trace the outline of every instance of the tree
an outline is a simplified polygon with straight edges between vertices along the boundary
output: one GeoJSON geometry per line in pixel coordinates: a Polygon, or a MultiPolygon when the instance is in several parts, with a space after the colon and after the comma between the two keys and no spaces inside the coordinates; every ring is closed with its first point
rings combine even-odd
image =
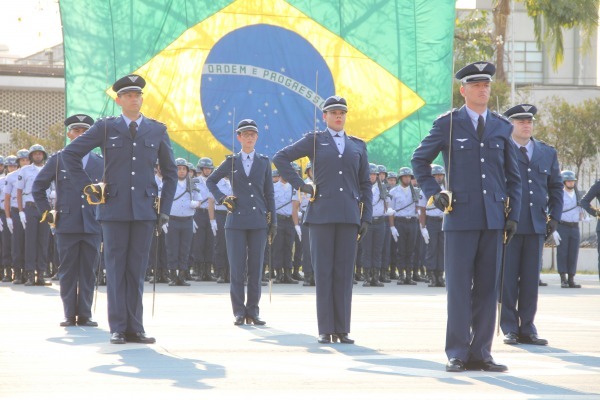
{"type": "Polygon", "coordinates": [[[561,166],[567,165],[575,167],[575,171],[578,176],[581,168],[585,161],[595,157],[600,144],[600,121],[597,117],[600,113],[600,99],[589,99],[577,104],[572,105],[565,100],[557,97],[545,101],[540,109],[544,111],[539,114],[539,121],[534,132],[536,137],[547,142],[556,148],[561,166]]]}
{"type": "Polygon", "coordinates": [[[63,148],[65,144],[64,124],[58,123],[49,127],[49,133],[42,138],[31,134],[23,130],[13,130],[11,133],[10,141],[16,151],[20,149],[29,149],[34,144],[41,144],[45,149],[48,155],[49,155],[63,148]]]}

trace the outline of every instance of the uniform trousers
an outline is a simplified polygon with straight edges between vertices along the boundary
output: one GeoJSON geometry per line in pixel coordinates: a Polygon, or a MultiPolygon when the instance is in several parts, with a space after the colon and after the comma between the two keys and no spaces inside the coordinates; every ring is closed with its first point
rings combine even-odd
{"type": "Polygon", "coordinates": [[[25,209],[25,213],[27,221],[25,229],[25,251],[24,256],[25,266],[25,270],[32,271],[36,270],[40,273],[46,272],[48,265],[48,254],[50,235],[50,226],[45,222],[40,222],[41,216],[36,206],[28,201],[25,209]]]}
{"type": "Polygon", "coordinates": [[[302,266],[303,244],[302,240],[299,238],[294,229],[293,237],[294,237],[293,251],[293,255],[292,266],[296,269],[302,266]]]}
{"type": "Polygon", "coordinates": [[[0,214],[0,218],[2,221],[4,228],[1,233],[2,241],[2,256],[1,260],[2,264],[5,268],[9,268],[13,265],[11,249],[11,234],[6,224],[6,216],[3,210],[0,214]]]}
{"type": "Polygon", "coordinates": [[[430,239],[428,244],[426,246],[425,265],[428,271],[431,272],[435,271],[442,272],[444,271],[444,233],[442,230],[442,218],[430,217],[426,217],[426,227],[428,231],[430,239]]]}
{"type": "Polygon", "coordinates": [[[196,265],[203,263],[211,263],[213,259],[213,254],[214,240],[208,212],[208,210],[204,208],[197,208],[194,218],[197,225],[197,230],[193,237],[192,248],[194,261],[196,265]]]}
{"type": "Polygon", "coordinates": [[[155,220],[143,221],[101,221],[103,234],[105,266],[106,270],[108,321],[111,333],[133,333],[144,332],[143,321],[143,305],[142,300],[144,288],[144,278],[148,263],[151,240],[156,224],[155,220]]]}
{"type": "Polygon", "coordinates": [[[157,272],[166,270],[168,265],[166,243],[166,236],[162,230],[157,238],[156,232],[153,233],[152,238],[149,256],[149,264],[152,268],[156,270],[157,274],[157,277],[161,275],[157,272]],[[157,255],[157,245],[158,247],[158,258],[157,255]]]}
{"type": "Polygon", "coordinates": [[[347,223],[329,223],[327,224],[309,224],[310,235],[311,259],[315,275],[318,328],[319,334],[350,333],[351,309],[354,269],[357,243],[358,225],[347,223]]]}
{"type": "Polygon", "coordinates": [[[167,264],[169,270],[187,270],[190,251],[193,235],[193,216],[185,217],[170,216],[168,226],[168,231],[165,238],[167,251],[167,264]]]}
{"type": "Polygon", "coordinates": [[[227,211],[221,210],[215,210],[215,218],[217,225],[217,233],[214,239],[214,263],[215,267],[220,268],[225,268],[229,269],[229,264],[227,256],[227,249],[225,235],[225,228],[224,228],[227,215],[227,211]]]}
{"type": "Polygon", "coordinates": [[[12,264],[14,268],[19,269],[24,268],[24,260],[25,238],[25,232],[20,219],[19,214],[18,208],[12,206],[11,211],[11,216],[13,223],[13,231],[12,235],[11,246],[12,264]]]}
{"type": "Polygon", "coordinates": [[[234,316],[238,316],[259,317],[259,303],[261,296],[261,283],[263,262],[267,237],[267,229],[243,229],[225,228],[225,234],[227,245],[227,251],[230,267],[230,294],[234,316]],[[246,271],[248,280],[247,287],[247,296],[244,292],[244,278],[246,271]]]}
{"type": "Polygon", "coordinates": [[[311,249],[310,244],[310,238],[309,233],[310,231],[307,225],[301,224],[302,242],[302,269],[304,273],[313,273],[313,269],[311,260],[310,249],[311,249]]]}
{"type": "Polygon", "coordinates": [[[291,216],[284,216],[277,214],[277,233],[273,241],[272,256],[272,260],[274,268],[292,269],[292,248],[294,244],[294,238],[296,235],[294,225],[291,216]]]}
{"type": "Polygon", "coordinates": [[[63,304],[65,318],[73,318],[77,317],[87,319],[92,317],[91,309],[93,301],[94,286],[97,268],[99,263],[101,234],[71,233],[57,233],[55,237],[59,255],[60,265],[59,279],[60,283],[60,294],[63,304]]]}
{"type": "Polygon", "coordinates": [[[576,226],[568,226],[562,223],[559,223],[557,230],[561,238],[559,246],[557,246],[557,269],[559,273],[571,274],[576,275],[578,257],[580,242],[580,233],[578,225],[576,226]]]}
{"type": "Polygon", "coordinates": [[[412,255],[415,250],[418,230],[418,225],[417,218],[394,217],[394,224],[398,232],[398,240],[396,244],[397,254],[396,266],[400,268],[407,268],[411,267],[411,263],[412,255]]]}
{"type": "Polygon", "coordinates": [[[538,333],[534,323],[538,302],[539,272],[542,256],[544,236],[540,234],[516,234],[506,248],[504,278],[502,292],[502,311],[500,325],[504,334],[515,333],[525,336],[538,333]]]}
{"type": "Polygon", "coordinates": [[[391,263],[391,251],[392,241],[389,222],[388,218],[385,218],[384,223],[384,237],[382,251],[382,265],[381,263],[382,268],[387,268],[391,265],[396,265],[391,263]]]}
{"type": "Polygon", "coordinates": [[[466,231],[445,231],[445,258],[447,301],[447,313],[446,352],[448,359],[457,358],[463,361],[487,361],[491,359],[491,349],[495,327],[498,289],[497,285],[501,254],[502,230],[470,230],[466,231]]]}
{"type": "Polygon", "coordinates": [[[373,217],[373,221],[366,234],[361,240],[363,250],[362,255],[363,260],[362,263],[363,268],[368,269],[373,268],[378,269],[382,268],[382,258],[385,233],[385,225],[384,221],[388,217],[382,216],[380,217],[373,217]]]}

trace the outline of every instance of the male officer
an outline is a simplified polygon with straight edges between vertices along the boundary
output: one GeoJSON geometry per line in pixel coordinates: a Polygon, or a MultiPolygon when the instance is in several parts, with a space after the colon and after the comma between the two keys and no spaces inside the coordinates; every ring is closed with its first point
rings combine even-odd
{"type": "Polygon", "coordinates": [[[76,187],[86,187],[85,193],[98,203],[97,218],[102,227],[107,285],[108,320],[113,344],[123,344],[127,342],[154,343],[155,339],[146,335],[143,325],[143,293],[145,272],[147,268],[152,235],[155,229],[161,229],[168,221],[175,190],[177,175],[171,144],[165,125],[140,114],[143,101],[142,90],[146,81],[139,75],[128,75],[115,82],[112,88],[117,95],[115,100],[122,110],[122,115],[99,120],[83,135],[68,145],[62,152],[64,165],[71,173],[76,187]],[[91,181],[82,167],[82,158],[97,146],[103,151],[105,167],[103,183],[107,186],[90,185],[91,181]],[[158,219],[154,206],[158,191],[154,175],[154,167],[157,157],[163,177],[163,182],[158,219]]]}
{"type": "MultiPolygon", "coordinates": [[[[211,275],[213,256],[214,241],[213,226],[210,219],[214,220],[214,215],[209,215],[209,208],[208,197],[203,196],[203,200],[197,209],[194,217],[197,227],[192,244],[194,262],[197,270],[197,276],[196,281],[213,281],[217,280],[211,275]]],[[[211,158],[201,157],[197,164],[197,171],[201,173],[197,178],[197,185],[200,189],[201,185],[205,187],[208,176],[215,170],[211,158]]],[[[200,190],[205,193],[205,188],[200,190]]]]}
{"type": "MultiPolygon", "coordinates": [[[[294,227],[296,231],[293,235],[294,238],[292,263],[293,271],[291,276],[293,280],[302,281],[303,277],[300,273],[300,268],[302,265],[303,243],[301,239],[301,231],[298,226],[300,222],[298,213],[299,209],[299,202],[296,190],[294,190],[295,195],[292,201],[292,206],[295,211],[292,212],[292,219],[294,223],[294,227]]],[[[299,164],[293,161],[292,166],[297,173],[302,179],[302,170],[299,164]]]]}
{"type": "Polygon", "coordinates": [[[512,125],[503,117],[488,111],[487,106],[490,96],[491,78],[495,71],[495,66],[488,62],[477,62],[462,68],[454,76],[461,81],[460,93],[465,98],[465,106],[457,110],[453,110],[437,119],[429,133],[414,152],[412,162],[416,177],[427,198],[431,197],[438,208],[450,211],[444,218],[443,227],[445,234],[445,259],[448,312],[446,343],[446,353],[449,360],[445,369],[450,372],[459,372],[469,369],[502,372],[508,370],[505,365],[498,364],[492,359],[491,348],[494,332],[497,297],[497,278],[500,266],[503,230],[506,230],[508,241],[514,235],[520,212],[521,196],[521,185],[515,150],[511,140],[512,125]],[[443,155],[448,179],[448,190],[452,191],[452,198],[445,192],[441,192],[440,186],[431,173],[431,164],[441,151],[443,155]],[[510,198],[510,211],[505,219],[505,200],[510,198]]]}
{"type": "Polygon", "coordinates": [[[598,266],[599,278],[600,276],[600,208],[591,206],[591,202],[594,198],[600,201],[600,179],[593,184],[588,191],[584,196],[581,201],[581,207],[587,211],[591,216],[598,218],[598,221],[596,227],[596,232],[598,240],[597,246],[598,250],[598,266]]]}
{"type": "Polygon", "coordinates": [[[26,149],[21,149],[16,153],[17,169],[7,175],[4,188],[5,202],[6,224],[9,231],[12,235],[11,240],[11,247],[12,263],[14,270],[14,277],[13,284],[21,284],[25,283],[26,277],[24,271],[25,228],[22,224],[25,219],[25,213],[20,214],[17,204],[17,186],[19,169],[29,164],[29,151],[26,149]]]}
{"type": "Polygon", "coordinates": [[[521,210],[517,232],[506,249],[504,277],[502,291],[502,308],[500,326],[505,335],[504,344],[515,344],[520,343],[538,345],[546,345],[549,341],[538,336],[534,320],[537,309],[539,280],[544,238],[555,230],[562,212],[562,183],[556,150],[551,146],[532,138],[534,116],[538,109],[532,104],[520,104],[507,110],[504,114],[513,124],[512,140],[516,150],[521,179],[522,195],[521,210]]]}
{"type": "MultiPolygon", "coordinates": [[[[153,234],[150,248],[149,263],[149,267],[146,273],[146,279],[152,284],[156,278],[156,283],[170,283],[168,275],[168,265],[166,243],[166,235],[162,234],[160,235],[153,234]]],[[[155,179],[158,189],[158,197],[161,198],[162,186],[162,176],[159,165],[155,165],[155,179]]]]}
{"type": "Polygon", "coordinates": [[[292,214],[292,204],[296,196],[296,192],[292,186],[282,177],[274,185],[274,194],[276,215],[277,219],[278,233],[273,243],[272,254],[272,259],[273,265],[277,270],[277,278],[275,283],[288,284],[295,284],[299,282],[292,278],[291,272],[292,266],[292,248],[296,234],[295,228],[298,224],[298,216],[292,214]]]}
{"type": "Polygon", "coordinates": [[[189,168],[185,159],[181,158],[177,158],[175,162],[177,169],[178,180],[174,197],[169,216],[169,222],[162,227],[166,235],[166,244],[169,274],[170,281],[169,286],[191,286],[185,280],[188,265],[188,261],[193,233],[193,218],[195,209],[199,206],[202,199],[200,191],[196,186],[192,184],[192,179],[189,175],[189,168]]]}
{"type": "MultiPolygon", "coordinates": [[[[385,231],[384,242],[382,250],[382,267],[380,275],[380,281],[383,283],[391,283],[391,279],[397,279],[396,268],[395,266],[397,262],[396,249],[395,242],[392,241],[392,235],[390,231],[390,222],[387,217],[384,222],[385,231]],[[394,250],[392,255],[392,249],[394,250]]],[[[388,172],[386,181],[381,181],[385,184],[386,192],[386,202],[388,206],[386,215],[393,215],[395,212],[393,208],[389,206],[391,199],[389,192],[398,185],[398,180],[397,173],[393,171],[388,172]]]]}
{"type": "Polygon", "coordinates": [[[370,173],[370,181],[372,185],[372,222],[370,227],[362,241],[363,249],[363,254],[362,252],[364,273],[365,276],[363,286],[382,287],[385,285],[379,280],[381,265],[382,249],[384,244],[386,211],[386,190],[380,180],[377,165],[369,163],[370,173]]]}
{"type": "Polygon", "coordinates": [[[29,156],[30,164],[21,168],[18,174],[17,187],[17,204],[22,223],[25,230],[25,269],[27,276],[26,286],[38,285],[39,286],[50,285],[50,282],[46,282],[44,278],[44,273],[47,269],[48,265],[48,253],[50,234],[49,224],[40,222],[41,214],[35,205],[32,193],[32,189],[35,179],[43,167],[47,159],[47,154],[43,146],[34,143],[29,150],[29,156]],[[35,275],[37,269],[37,280],[35,275]]]}
{"type": "MultiPolygon", "coordinates": [[[[50,157],[35,179],[32,190],[33,197],[44,222],[56,227],[55,235],[60,263],[60,294],[63,305],[65,319],[59,324],[64,327],[75,325],[93,327],[98,325],[92,318],[93,293],[96,269],[99,263],[101,236],[101,228],[96,218],[96,207],[89,204],[82,193],[84,186],[75,186],[70,173],[62,161],[62,152],[58,152],[50,157]],[[56,201],[54,206],[50,205],[47,190],[54,181],[56,188],[56,201]]],[[[72,142],[82,135],[95,122],[90,116],[83,114],[76,114],[69,117],[64,121],[68,137],[72,142]]],[[[84,170],[93,182],[97,183],[102,179],[103,159],[91,151],[82,160],[84,170]]]]}
{"type": "Polygon", "coordinates": [[[566,170],[561,172],[564,187],[563,194],[563,208],[559,223],[553,235],[557,248],[557,267],[561,280],[561,288],[581,288],[580,284],[575,283],[574,278],[576,274],[580,242],[579,222],[582,218],[583,213],[580,203],[579,194],[576,186],[577,178],[574,172],[566,170]]]}
{"type": "MultiPolygon", "coordinates": [[[[421,191],[420,195],[419,204],[421,211],[419,215],[420,228],[422,236],[426,244],[425,263],[429,279],[429,287],[445,287],[444,277],[444,233],[442,229],[443,215],[443,211],[432,205],[427,205],[427,198],[421,191]]],[[[445,190],[445,169],[440,165],[433,164],[431,173],[439,185],[441,190],[445,190]]]]}
{"type": "MultiPolygon", "coordinates": [[[[227,216],[227,207],[222,204],[216,204],[214,198],[211,193],[209,196],[209,216],[212,212],[213,217],[210,222],[214,238],[214,265],[218,275],[217,283],[230,283],[230,267],[227,255],[227,245],[225,235],[225,224],[227,216]]],[[[224,177],[218,182],[217,186],[221,192],[227,196],[232,195],[231,185],[228,178],[224,177]]]]}
{"type": "Polygon", "coordinates": [[[346,100],[339,96],[330,96],[323,104],[323,118],[327,126],[325,131],[306,134],[303,138],[276,153],[273,160],[281,175],[296,188],[315,197],[313,202],[309,203],[305,223],[309,225],[309,236],[312,262],[315,273],[319,338],[319,343],[328,343],[339,340],[343,343],[355,343],[349,338],[353,281],[357,242],[357,237],[362,237],[366,234],[372,215],[372,196],[366,145],[362,140],[345,134],[344,127],[348,108],[346,100]],[[313,185],[306,184],[293,170],[289,163],[302,157],[309,157],[312,164],[314,180],[313,185]]]}
{"type": "Polygon", "coordinates": [[[4,268],[4,274],[1,282],[12,282],[12,271],[11,267],[12,263],[11,252],[11,234],[6,224],[6,216],[4,204],[5,199],[4,192],[5,182],[7,174],[17,169],[16,156],[11,155],[6,157],[3,161],[4,168],[0,177],[0,219],[1,253],[0,265],[4,268]]]}
{"type": "Polygon", "coordinates": [[[224,204],[228,209],[229,213],[226,218],[225,229],[228,256],[231,272],[230,296],[236,325],[250,323],[263,326],[266,322],[259,317],[259,303],[261,295],[261,282],[263,261],[267,236],[271,242],[277,231],[277,222],[275,211],[271,165],[268,157],[256,152],[255,145],[258,138],[258,130],[256,122],[250,119],[243,119],[237,126],[237,139],[243,145],[240,153],[228,156],[223,162],[209,177],[206,182],[208,188],[220,205],[224,204]],[[233,195],[227,196],[218,187],[218,182],[227,175],[230,179],[233,195]],[[244,301],[244,275],[247,271],[248,289],[246,301],[244,301]]]}
{"type": "Polygon", "coordinates": [[[416,207],[418,198],[411,182],[413,171],[407,167],[401,167],[398,173],[400,181],[399,185],[392,189],[389,193],[391,197],[390,206],[396,213],[389,216],[390,231],[395,242],[391,247],[396,250],[397,258],[397,264],[393,266],[398,268],[400,273],[397,285],[416,285],[416,283],[412,278],[411,258],[415,250],[418,227],[418,220],[416,211],[416,207]]]}

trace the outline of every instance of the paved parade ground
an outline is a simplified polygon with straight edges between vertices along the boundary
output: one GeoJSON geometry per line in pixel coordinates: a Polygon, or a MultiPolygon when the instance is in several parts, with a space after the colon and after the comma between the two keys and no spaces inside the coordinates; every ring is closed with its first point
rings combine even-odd
{"type": "Polygon", "coordinates": [[[597,275],[577,275],[577,281],[583,285],[582,289],[560,289],[558,274],[542,276],[550,285],[541,288],[537,324],[540,336],[549,340],[549,347],[503,345],[501,336],[495,339],[492,351],[496,361],[509,365],[509,373],[465,372],[445,373],[444,343],[446,316],[445,290],[421,283],[417,286],[398,286],[394,283],[378,288],[354,286],[352,336],[357,345],[319,345],[316,340],[317,330],[314,289],[295,285],[274,285],[271,303],[267,287],[262,290],[261,317],[267,321],[266,327],[234,327],[229,298],[228,285],[202,282],[186,287],[157,286],[155,314],[152,318],[152,286],[147,284],[144,300],[146,332],[158,339],[155,345],[110,345],[106,311],[106,288],[100,288],[95,318],[100,323],[98,328],[58,327],[63,316],[57,283],[50,287],[28,287],[4,283],[0,285],[0,315],[2,344],[0,348],[0,399],[154,399],[262,398],[267,399],[450,399],[600,399],[600,286],[597,275]]]}

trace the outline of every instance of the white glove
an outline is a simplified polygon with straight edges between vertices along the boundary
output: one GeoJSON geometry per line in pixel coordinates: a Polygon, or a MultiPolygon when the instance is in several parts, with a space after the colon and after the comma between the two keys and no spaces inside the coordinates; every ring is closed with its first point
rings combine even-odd
{"type": "Polygon", "coordinates": [[[163,231],[166,235],[168,232],[168,223],[167,223],[163,225],[162,228],[163,231]]]}
{"type": "Polygon", "coordinates": [[[195,200],[191,200],[190,203],[190,208],[194,209],[199,207],[200,203],[200,202],[195,200]]]}
{"type": "Polygon", "coordinates": [[[213,236],[215,236],[217,235],[217,231],[218,229],[216,220],[212,219],[214,220],[210,220],[211,227],[213,234],[213,236]]]}
{"type": "Polygon", "coordinates": [[[399,234],[395,226],[391,226],[390,229],[392,235],[395,242],[399,241],[398,240],[399,234]]]}
{"type": "Polygon", "coordinates": [[[198,224],[197,224],[195,219],[192,219],[192,233],[196,233],[196,232],[198,229],[198,224]]]}
{"type": "Polygon", "coordinates": [[[4,231],[3,230],[3,223],[1,219],[0,220],[0,232],[4,231]]]}
{"type": "Polygon", "coordinates": [[[19,215],[24,231],[26,228],[26,222],[27,224],[26,216],[24,212],[25,211],[21,211],[20,210],[19,215]]]}
{"type": "Polygon", "coordinates": [[[421,229],[421,233],[423,237],[425,243],[428,244],[430,240],[430,237],[428,231],[426,227],[422,227],[421,229]]]}
{"type": "Polygon", "coordinates": [[[13,233],[13,228],[14,230],[12,218],[6,218],[7,226],[11,234],[13,233]]]}
{"type": "Polygon", "coordinates": [[[295,229],[297,234],[300,241],[302,240],[302,236],[301,229],[300,225],[295,225],[295,229]]]}
{"type": "Polygon", "coordinates": [[[386,215],[389,216],[393,216],[395,214],[395,210],[393,208],[389,207],[386,212],[386,215]]]}
{"type": "Polygon", "coordinates": [[[558,232],[556,231],[555,230],[552,234],[553,239],[557,247],[558,245],[559,247],[561,240],[561,238],[558,232]]]}

